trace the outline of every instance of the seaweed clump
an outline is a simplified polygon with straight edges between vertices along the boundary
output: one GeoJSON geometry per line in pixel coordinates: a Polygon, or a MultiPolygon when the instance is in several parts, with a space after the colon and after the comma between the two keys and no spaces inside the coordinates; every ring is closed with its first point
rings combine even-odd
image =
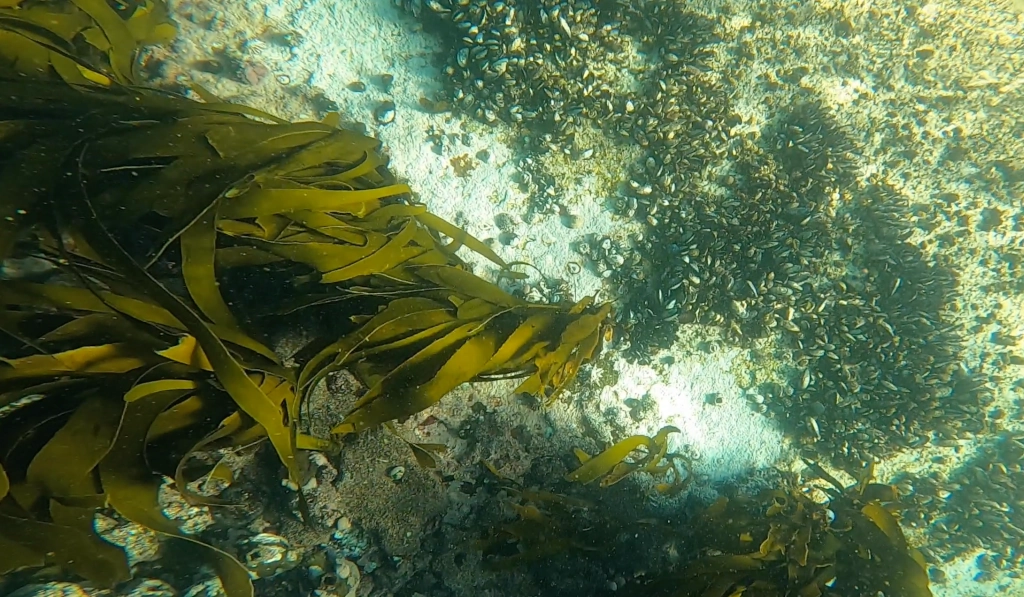
{"type": "Polygon", "coordinates": [[[251,576],[232,554],[185,534],[163,512],[157,493],[168,478],[191,503],[217,503],[190,491],[192,453],[265,441],[274,448],[291,483],[303,485],[305,451],[337,449],[336,437],[315,437],[302,432],[303,399],[329,372],[347,367],[370,388],[332,434],[353,433],[417,413],[465,381],[523,376],[522,390],[553,401],[600,348],[609,307],[586,299],[569,306],[530,305],[473,274],[456,253],[463,245],[506,267],[487,246],[411,201],[410,188],[392,177],[375,140],[338,128],[338,114],[319,122],[291,123],[244,106],[227,104],[199,90],[206,103],[130,85],[139,45],[167,37],[161,3],[135,4],[118,13],[103,3],[77,1],[65,7],[90,25],[64,32],[61,19],[38,19],[58,6],[24,5],[3,16],[0,55],[16,58],[0,70],[0,262],[5,263],[0,298],[0,573],[54,564],[107,588],[132,576],[124,552],[94,535],[94,513],[105,510],[202,550],[230,597],[252,595],[251,576]],[[332,321],[287,361],[270,349],[270,336],[309,309],[332,321]],[[31,277],[5,265],[21,261],[40,264],[31,277]],[[93,49],[79,47],[83,36],[93,42],[93,49]]]}
{"type": "Polygon", "coordinates": [[[606,508],[599,501],[516,487],[507,488],[516,520],[495,529],[480,546],[491,563],[499,568],[570,553],[590,559],[603,559],[624,542],[631,544],[626,554],[606,562],[624,576],[635,579],[613,589],[626,595],[728,597],[742,594],[768,597],[792,595],[830,597],[931,597],[927,568],[922,555],[908,544],[895,513],[902,508],[895,486],[872,482],[872,466],[865,467],[854,486],[845,487],[816,463],[808,462],[808,480],[788,480],[755,496],[721,497],[689,518],[630,517],[606,508]],[[826,485],[810,482],[821,477],[826,485]]]}
{"type": "Polygon", "coordinates": [[[799,595],[831,597],[867,597],[882,594],[893,597],[931,597],[924,557],[909,545],[893,512],[899,509],[897,490],[892,486],[872,482],[872,466],[868,466],[854,486],[846,488],[813,462],[808,469],[830,484],[822,490],[825,500],[812,499],[810,492],[794,484],[766,491],[756,498],[720,498],[690,523],[694,536],[704,539],[695,547],[702,556],[682,567],[680,571],[642,585],[642,595],[725,596],[741,593],[768,596],[799,595]]]}

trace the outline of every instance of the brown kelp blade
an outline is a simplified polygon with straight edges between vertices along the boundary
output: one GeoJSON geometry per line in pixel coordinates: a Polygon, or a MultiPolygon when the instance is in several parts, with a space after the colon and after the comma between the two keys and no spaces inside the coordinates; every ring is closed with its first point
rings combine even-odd
{"type": "MultiPolygon", "coordinates": [[[[597,355],[608,308],[585,301],[570,306],[531,305],[471,273],[456,253],[462,246],[506,269],[507,264],[484,243],[411,202],[411,189],[389,173],[377,141],[336,127],[338,118],[297,124],[207,95],[207,104],[132,85],[139,47],[170,39],[174,31],[159,0],[133,0],[122,14],[103,0],[56,0],[51,3],[0,1],[0,257],[45,255],[57,267],[44,283],[0,279],[3,337],[0,341],[0,406],[0,442],[13,442],[0,452],[0,571],[54,562],[105,587],[128,578],[123,551],[101,541],[86,523],[105,505],[169,538],[194,542],[215,567],[229,597],[252,595],[250,576],[236,559],[215,547],[184,538],[160,510],[155,496],[165,475],[173,476],[189,499],[184,461],[199,449],[267,438],[294,482],[300,478],[297,454],[306,449],[334,449],[334,443],[299,432],[302,398],[330,372],[347,367],[366,372],[372,387],[338,430],[353,431],[407,416],[434,404],[460,383],[495,376],[530,376],[527,387],[552,399],[573,379],[580,366],[597,355]],[[295,364],[286,364],[263,340],[291,322],[282,313],[293,304],[335,310],[331,317],[350,322],[295,364]],[[247,312],[251,291],[231,281],[270,279],[272,288],[258,312],[247,312]],[[174,448],[158,462],[154,446],[174,448]]],[[[417,460],[429,467],[439,446],[412,444],[417,460]]]]}

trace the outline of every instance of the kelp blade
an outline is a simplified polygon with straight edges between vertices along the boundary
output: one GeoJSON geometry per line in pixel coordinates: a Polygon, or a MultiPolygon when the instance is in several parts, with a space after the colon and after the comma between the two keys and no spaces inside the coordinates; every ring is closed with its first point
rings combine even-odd
{"type": "MultiPolygon", "coordinates": [[[[98,538],[77,526],[102,504],[167,536],[181,536],[159,510],[155,497],[164,470],[152,471],[145,455],[148,441],[179,439],[210,421],[244,416],[250,437],[266,434],[292,479],[298,480],[297,450],[333,448],[331,441],[298,433],[302,400],[319,379],[358,360],[381,384],[343,424],[362,429],[423,410],[461,383],[496,375],[537,375],[536,390],[557,395],[601,346],[595,334],[608,312],[585,301],[571,307],[530,305],[471,273],[455,252],[464,246],[507,268],[493,249],[410,201],[410,187],[393,180],[375,140],[337,129],[337,119],[297,124],[242,106],[198,102],[125,84],[134,81],[135,59],[141,44],[168,40],[174,32],[160,1],[140,0],[124,17],[102,0],[72,0],[32,6],[36,13],[0,4],[0,55],[17,59],[0,67],[0,156],[0,238],[0,260],[20,252],[46,255],[59,265],[56,284],[0,280],[4,332],[21,341],[0,344],[0,405],[38,394],[40,405],[59,406],[55,414],[30,409],[0,419],[0,439],[20,429],[39,429],[64,416],[53,443],[23,444],[39,461],[9,478],[12,462],[0,456],[0,502],[52,505],[0,524],[0,548],[6,561],[37,565],[41,554],[56,553],[59,563],[105,586],[124,580],[123,553],[105,549],[81,555],[98,538]],[[264,316],[289,297],[268,297],[265,313],[245,313],[244,296],[224,280],[271,270],[295,296],[315,291],[343,299],[358,295],[358,312],[339,300],[341,319],[361,318],[312,358],[287,368],[265,343],[264,316]],[[75,55],[71,39],[80,37],[93,48],[87,59],[75,55]],[[90,502],[58,503],[64,494],[87,492],[90,502]],[[40,535],[47,532],[64,543],[59,550],[40,535]],[[399,392],[398,381],[415,379],[412,388],[399,392]],[[69,452],[68,441],[87,448],[69,452]]],[[[242,565],[216,548],[201,544],[231,597],[251,596],[252,586],[242,565]]],[[[431,464],[430,447],[413,448],[420,462],[431,464]]]]}

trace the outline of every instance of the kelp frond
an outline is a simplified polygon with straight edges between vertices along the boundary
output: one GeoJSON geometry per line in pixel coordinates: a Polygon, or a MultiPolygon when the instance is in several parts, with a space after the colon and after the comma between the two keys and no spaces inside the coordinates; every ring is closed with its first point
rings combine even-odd
{"type": "Polygon", "coordinates": [[[582,466],[566,475],[565,480],[573,482],[586,484],[600,479],[600,487],[607,487],[619,482],[632,473],[643,472],[667,479],[654,487],[661,494],[678,493],[692,480],[690,464],[679,455],[668,455],[668,436],[672,433],[679,433],[679,429],[672,426],[665,426],[653,437],[642,435],[635,435],[620,441],[595,456],[591,456],[581,449],[575,449],[576,456],[582,466]],[[686,470],[686,475],[681,474],[674,463],[681,459],[686,470]],[[638,457],[630,460],[632,454],[640,448],[645,448],[646,452],[638,457]]]}
{"type": "MultiPolygon", "coordinates": [[[[873,482],[870,464],[853,487],[845,488],[815,463],[809,463],[809,471],[833,484],[828,490],[829,499],[812,499],[809,486],[788,483],[754,497],[721,497],[698,514],[680,521],[658,518],[635,519],[596,503],[544,491],[524,489],[487,465],[510,497],[515,521],[496,526],[477,544],[493,567],[504,568],[530,561],[548,559],[567,552],[600,558],[620,536],[643,537],[652,557],[663,552],[667,544],[687,555],[670,571],[655,573],[640,560],[635,580],[619,591],[645,597],[733,597],[750,594],[765,597],[837,597],[884,594],[891,597],[931,597],[926,566],[921,554],[907,543],[895,513],[899,511],[898,495],[892,486],[873,482]]],[[[637,436],[621,441],[594,458],[582,458],[584,464],[566,477],[573,482],[605,480],[626,463],[631,473],[658,461],[649,455],[632,462],[624,460],[636,447],[645,445],[658,455],[659,437],[637,436]],[[601,465],[586,466],[602,458],[601,465]]]]}
{"type": "MultiPolygon", "coordinates": [[[[689,525],[692,536],[704,538],[698,550],[720,554],[701,558],[689,564],[679,573],[657,579],[638,587],[638,594],[655,595],[725,597],[747,588],[758,587],[760,595],[781,597],[785,595],[816,596],[872,595],[880,593],[895,597],[931,597],[926,566],[920,554],[908,545],[894,513],[898,508],[896,492],[890,486],[872,483],[870,467],[855,485],[847,489],[837,485],[831,499],[823,503],[811,499],[808,493],[799,487],[784,487],[764,492],[757,500],[721,498],[689,525]]],[[[821,466],[813,465],[811,471],[822,471],[821,466]]]]}
{"type": "Polygon", "coordinates": [[[503,476],[489,461],[482,461],[483,465],[496,479],[503,492],[509,496],[504,503],[515,514],[515,520],[497,526],[488,530],[486,536],[476,542],[476,547],[483,552],[487,567],[497,570],[507,569],[533,561],[545,559],[571,552],[591,552],[599,550],[600,543],[606,535],[598,538],[593,526],[581,523],[596,506],[594,502],[541,489],[523,487],[514,480],[503,476]]]}
{"type": "Polygon", "coordinates": [[[73,0],[55,3],[38,0],[4,0],[0,5],[0,74],[14,74],[35,78],[57,78],[74,85],[129,83],[136,81],[136,56],[143,45],[168,42],[176,35],[176,28],[169,22],[163,2],[146,0],[118,2],[120,10],[115,10],[106,0],[73,0]]]}
{"type": "MultiPolygon", "coordinates": [[[[461,246],[480,253],[501,269],[507,265],[484,244],[410,201],[410,188],[392,177],[375,140],[337,128],[337,116],[318,122],[290,123],[245,107],[198,102],[152,90],[129,86],[139,45],[169,39],[173,30],[159,1],[128,2],[117,12],[102,0],[0,2],[0,257],[44,260],[51,268],[38,280],[0,278],[0,572],[56,563],[106,588],[129,577],[124,553],[95,537],[91,524],[95,510],[106,507],[159,533],[193,543],[208,555],[230,597],[252,595],[250,576],[233,556],[183,535],[160,510],[156,490],[168,478],[193,503],[216,503],[189,491],[185,462],[197,451],[240,448],[264,438],[274,447],[289,477],[301,486],[303,450],[333,448],[333,440],[299,433],[303,399],[329,372],[350,367],[370,388],[334,433],[354,432],[417,413],[465,381],[512,376],[526,378],[519,389],[553,400],[599,350],[609,308],[585,299],[569,307],[527,304],[471,273],[455,253],[461,246]],[[337,324],[286,365],[264,340],[287,313],[305,308],[325,309],[337,324]]],[[[423,463],[430,465],[430,445],[414,446],[423,463]]]]}

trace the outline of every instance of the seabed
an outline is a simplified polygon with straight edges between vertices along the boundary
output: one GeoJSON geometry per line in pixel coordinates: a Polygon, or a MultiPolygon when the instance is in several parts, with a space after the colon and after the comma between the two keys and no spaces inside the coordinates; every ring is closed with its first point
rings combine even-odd
{"type": "MultiPolygon", "coordinates": [[[[901,518],[910,544],[925,553],[935,597],[1023,595],[1021,536],[1003,534],[1006,525],[1023,525],[1024,477],[1004,443],[1023,436],[1024,348],[1024,75],[1024,7],[1019,2],[705,1],[678,4],[712,29],[701,69],[728,100],[727,118],[719,124],[732,145],[691,180],[694,197],[724,197],[744,151],[777,137],[779,117],[811,103],[853,144],[848,186],[833,186],[819,213],[836,216],[874,184],[899,197],[906,241],[925,267],[955,273],[956,281],[936,313],[957,335],[956,373],[977,382],[977,402],[956,434],[934,432],[926,444],[885,451],[875,464],[875,480],[896,485],[909,505],[901,518]]],[[[256,461],[239,460],[236,480],[253,496],[277,484],[258,516],[239,521],[238,535],[263,579],[257,595],[298,594],[273,578],[302,566],[321,577],[328,562],[339,562],[335,587],[318,595],[544,595],[541,580],[517,576],[505,589],[480,567],[472,530],[489,522],[483,495],[462,489],[478,481],[481,460],[506,479],[544,489],[546,474],[559,483],[574,448],[595,451],[635,433],[653,436],[666,425],[677,427],[666,448],[691,462],[686,491],[661,497],[654,489],[657,480],[636,474],[607,499],[625,510],[690,511],[727,491],[755,491],[806,471],[805,460],[837,453],[826,409],[786,414],[785,389],[809,385],[781,330],[738,337],[723,325],[681,324],[647,347],[642,313],[636,323],[622,323],[614,339],[556,403],[543,409],[513,394],[515,382],[466,383],[435,406],[396,426],[402,438],[448,447],[435,472],[418,467],[405,442],[382,430],[358,436],[336,460],[314,456],[315,484],[305,489],[317,528],[306,528],[294,517],[279,481],[256,461]]],[[[597,123],[584,123],[570,139],[544,151],[501,115],[480,117],[454,100],[447,68],[461,62],[449,40],[438,34],[427,0],[417,12],[388,0],[216,2],[174,0],[167,4],[180,32],[173,44],[148,49],[144,59],[153,84],[187,92],[194,83],[227,101],[252,106],[291,120],[319,119],[331,111],[381,141],[392,170],[430,210],[481,239],[508,262],[525,262],[523,279],[500,279],[494,264],[466,252],[475,272],[530,300],[551,301],[595,295],[628,310],[644,304],[636,291],[621,293],[665,215],[635,213],[645,148],[610,138],[597,123]]],[[[657,60],[632,39],[599,75],[625,93],[640,93],[657,60]]],[[[207,581],[179,593],[153,579],[114,593],[54,582],[13,592],[19,597],[90,595],[214,595],[218,587],[207,581]]],[[[97,528],[125,543],[133,563],[157,556],[151,535],[101,519],[97,528]]],[[[165,510],[200,530],[215,523],[209,509],[190,507],[168,489],[165,510]]],[[[626,584],[625,567],[594,572],[609,593],[626,584]]],[[[324,391],[341,395],[353,392],[353,381],[342,376],[324,391]]],[[[834,252],[813,257],[837,271],[846,265],[834,252]]],[[[284,354],[296,340],[285,335],[276,347],[284,354]]],[[[855,477],[829,469],[845,485],[855,477]]]]}

